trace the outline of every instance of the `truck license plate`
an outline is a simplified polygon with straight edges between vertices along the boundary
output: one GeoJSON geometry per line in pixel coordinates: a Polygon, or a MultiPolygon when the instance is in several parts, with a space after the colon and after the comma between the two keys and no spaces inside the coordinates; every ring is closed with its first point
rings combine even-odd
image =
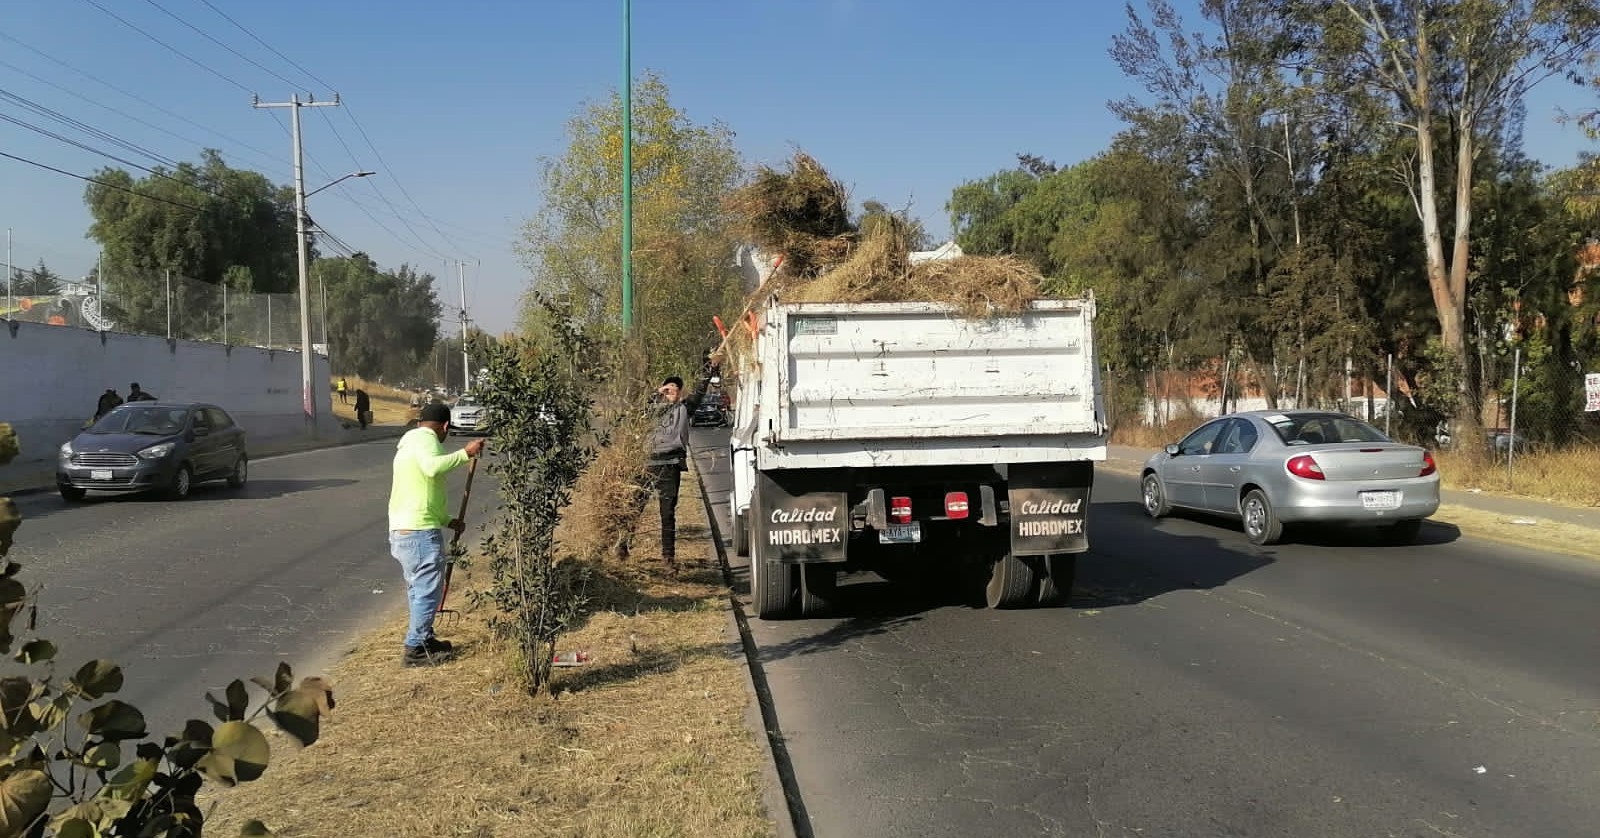
{"type": "Polygon", "coordinates": [[[914,522],[907,525],[891,525],[879,531],[879,544],[906,544],[921,543],[921,529],[920,522],[914,522]]]}
{"type": "Polygon", "coordinates": [[[1400,501],[1399,493],[1395,491],[1371,491],[1361,493],[1363,507],[1368,510],[1390,510],[1398,508],[1400,501]]]}
{"type": "Polygon", "coordinates": [[[108,481],[113,479],[113,471],[109,470],[93,470],[91,473],[91,479],[98,481],[108,481]]]}

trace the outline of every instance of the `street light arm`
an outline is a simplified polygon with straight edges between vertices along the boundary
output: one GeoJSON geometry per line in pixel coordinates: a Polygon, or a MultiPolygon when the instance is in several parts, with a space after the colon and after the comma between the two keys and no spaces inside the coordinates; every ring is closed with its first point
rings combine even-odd
{"type": "Polygon", "coordinates": [[[323,186],[304,194],[306,199],[320,192],[349,179],[367,177],[376,173],[369,171],[361,171],[345,175],[323,186]]]}

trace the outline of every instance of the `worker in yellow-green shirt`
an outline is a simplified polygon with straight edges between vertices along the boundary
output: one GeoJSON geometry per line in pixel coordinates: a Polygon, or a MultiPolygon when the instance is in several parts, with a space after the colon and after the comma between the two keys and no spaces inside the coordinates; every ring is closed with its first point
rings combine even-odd
{"type": "Polygon", "coordinates": [[[462,450],[446,453],[442,444],[447,435],[450,418],[449,407],[434,402],[422,408],[417,428],[406,433],[399,441],[393,465],[393,481],[388,511],[391,553],[400,563],[407,586],[410,616],[402,664],[407,667],[432,665],[450,659],[452,645],[434,636],[433,622],[444,595],[446,564],[445,528],[461,532],[465,523],[450,516],[446,501],[446,475],[482,453],[483,439],[472,440],[462,450]]]}

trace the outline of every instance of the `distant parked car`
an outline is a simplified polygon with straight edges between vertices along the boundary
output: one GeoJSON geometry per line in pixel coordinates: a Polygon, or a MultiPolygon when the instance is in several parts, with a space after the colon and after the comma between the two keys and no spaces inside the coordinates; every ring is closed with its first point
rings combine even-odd
{"type": "Polygon", "coordinates": [[[57,486],[62,497],[69,501],[81,500],[88,491],[124,493],[159,490],[176,500],[187,497],[196,483],[225,479],[231,487],[243,487],[248,477],[246,434],[225,410],[212,404],[152,402],[127,403],[114,409],[60,448],[57,467],[57,486]]]}
{"type": "Polygon", "coordinates": [[[1247,537],[1256,544],[1273,544],[1281,538],[1284,524],[1308,522],[1382,526],[1393,543],[1413,542],[1424,519],[1438,511],[1440,478],[1432,454],[1423,448],[1397,443],[1369,424],[1343,414],[1317,411],[1253,411],[1216,418],[1147,460],[1141,475],[1142,500],[1147,513],[1158,519],[1177,507],[1241,518],[1247,537]]]}

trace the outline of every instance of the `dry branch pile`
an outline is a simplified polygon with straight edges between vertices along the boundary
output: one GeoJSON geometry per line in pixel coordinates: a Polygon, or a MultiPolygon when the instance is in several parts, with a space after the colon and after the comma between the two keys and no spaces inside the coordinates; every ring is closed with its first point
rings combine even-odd
{"type": "MultiPolygon", "coordinates": [[[[751,183],[730,198],[730,208],[742,218],[744,235],[763,251],[783,255],[779,270],[747,300],[745,311],[756,309],[771,295],[799,302],[940,302],[952,305],[965,317],[987,317],[1017,313],[1044,296],[1042,276],[1027,262],[1010,256],[967,256],[911,264],[912,228],[900,215],[889,215],[863,236],[850,221],[847,191],[810,156],[798,152],[785,170],[762,167],[751,183]]],[[[741,325],[731,330],[724,349],[735,357],[748,349],[751,338],[741,325]]]]}

